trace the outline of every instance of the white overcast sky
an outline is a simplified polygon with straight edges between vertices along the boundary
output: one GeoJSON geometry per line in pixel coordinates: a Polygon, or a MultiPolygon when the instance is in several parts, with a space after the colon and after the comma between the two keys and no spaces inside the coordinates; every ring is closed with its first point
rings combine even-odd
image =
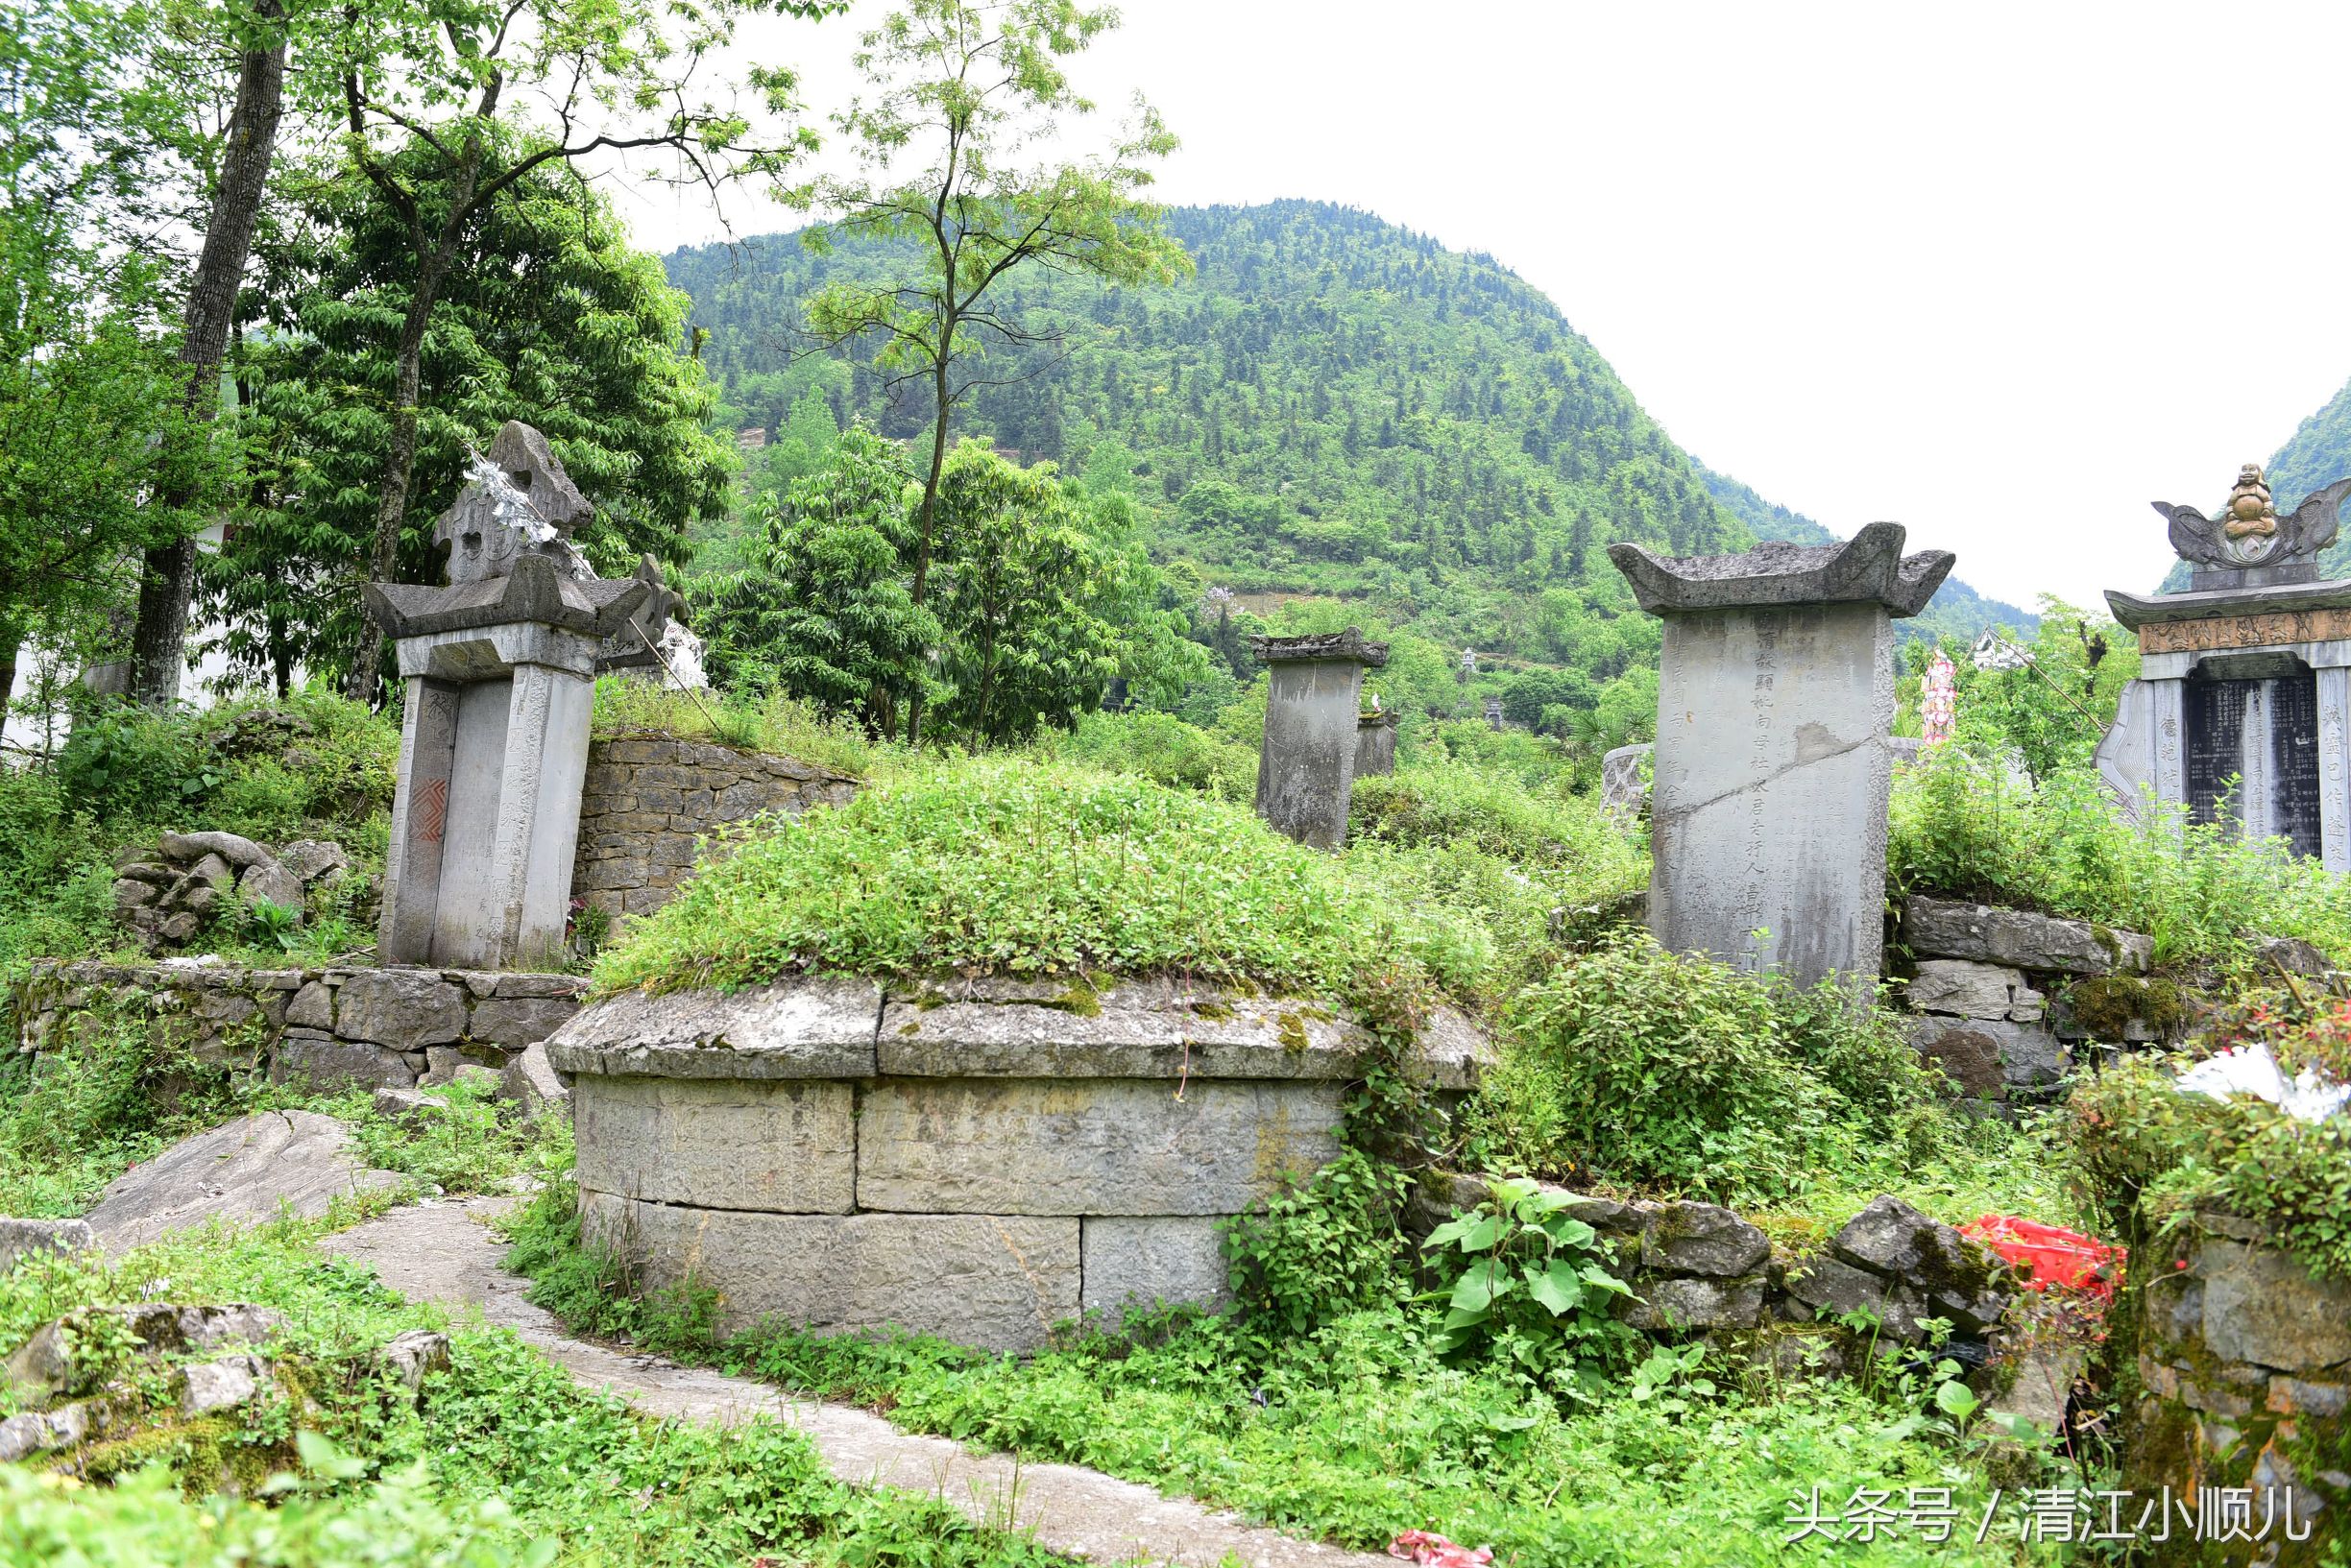
{"type": "MultiPolygon", "coordinates": [[[[2216,508],[2242,461],[2263,461],[2351,375],[2351,204],[2345,201],[2343,67],[2351,59],[2351,5],[1976,4],[1971,5],[1374,3],[1329,0],[1130,0],[1124,28],[1076,62],[1079,84],[1113,111],[1139,86],[1184,140],[1157,185],[1169,204],[1252,203],[1297,196],[1356,205],[1460,249],[1485,251],[1547,293],[1684,448],[1843,534],[1881,518],[1907,524],[1913,546],[1955,549],[1958,576],[2026,607],[2043,591],[2094,606],[2102,588],[2151,589],[2171,560],[2153,498],[2216,508]]],[[[743,36],[741,58],[799,65],[819,103],[843,91],[856,33],[884,8],[862,0],[851,15],[817,24],[764,22],[743,36]]],[[[644,186],[617,193],[642,245],[660,250],[721,236],[708,201],[644,186]]],[[[733,198],[727,218],[744,235],[791,226],[781,207],[733,198]]]]}

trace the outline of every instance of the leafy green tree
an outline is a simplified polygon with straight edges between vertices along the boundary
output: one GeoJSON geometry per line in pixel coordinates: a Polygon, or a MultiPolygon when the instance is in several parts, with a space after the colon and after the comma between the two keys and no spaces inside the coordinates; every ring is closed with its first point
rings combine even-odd
{"type": "Polygon", "coordinates": [[[1109,680],[1118,673],[1123,639],[1104,612],[1120,604],[1123,563],[1101,550],[1069,489],[1058,482],[1050,464],[1024,470],[998,457],[982,443],[966,440],[949,456],[938,497],[945,552],[937,606],[941,631],[942,718],[984,743],[1021,738],[1044,724],[1070,725],[1078,712],[1097,706],[1109,680]]]}
{"type": "MultiPolygon", "coordinates": [[[[2046,594],[2041,598],[2039,629],[2029,644],[2007,639],[2016,650],[2014,667],[1976,670],[1964,653],[1955,656],[1957,736],[1962,741],[2017,752],[2035,780],[2044,782],[2067,765],[2087,764],[2115,714],[2121,687],[2139,672],[2137,640],[2108,621],[2046,594]]],[[[1923,645],[1914,645],[1921,670],[1928,654],[1923,645]]]]}
{"type": "Polygon", "coordinates": [[[201,436],[206,408],[185,397],[190,381],[175,356],[177,260],[153,235],[177,222],[186,170],[169,156],[183,102],[149,80],[144,67],[161,49],[153,12],[85,0],[50,0],[28,7],[0,0],[0,704],[13,688],[17,644],[31,634],[56,638],[118,606],[135,582],[125,567],[148,547],[183,538],[195,524],[182,507],[147,504],[153,496],[197,493],[208,482],[214,453],[201,436]]]}
{"type": "MultiPolygon", "coordinates": [[[[1079,274],[1113,282],[1171,281],[1190,270],[1182,248],[1158,230],[1159,212],[1136,196],[1151,179],[1144,164],[1171,153],[1176,143],[1155,113],[1138,99],[1135,125],[1102,155],[1059,163],[1022,163],[1031,144],[1094,108],[1066,76],[1063,61],[1117,23],[1116,12],[1065,0],[913,0],[865,36],[856,62],[868,90],[836,120],[857,145],[858,172],[820,179],[798,194],[838,215],[811,240],[893,241],[895,268],[881,277],[836,277],[807,302],[809,326],[828,346],[875,341],[884,371],[928,384],[933,428],[918,512],[911,591],[915,605],[927,603],[953,410],[984,377],[973,365],[991,341],[1017,349],[1039,337],[1000,307],[999,283],[1023,268],[1079,274]]],[[[909,728],[919,738],[919,691],[909,728]]]]}
{"type": "MultiPolygon", "coordinates": [[[[466,264],[497,254],[475,239],[485,220],[537,173],[575,173],[585,159],[661,153],[677,160],[681,179],[713,190],[744,173],[780,174],[813,139],[796,131],[760,146],[735,103],[705,95],[706,57],[728,40],[741,0],[698,7],[637,0],[437,0],[431,6],[353,13],[380,24],[342,34],[333,62],[345,110],[343,151],[398,221],[402,266],[400,320],[391,341],[387,440],[379,470],[370,571],[389,579],[399,570],[420,442],[424,353],[437,306],[463,280],[466,264]],[[508,89],[532,90],[535,130],[517,128],[509,119],[508,89]]],[[[767,68],[751,79],[770,115],[785,117],[794,109],[790,72],[767,68]]],[[[373,696],[381,658],[381,633],[369,627],[366,651],[350,668],[353,695],[373,696]]],[[[773,0],[774,9],[806,18],[840,9],[839,0],[773,0]]]]}
{"type": "Polygon", "coordinates": [[[711,674],[722,687],[752,691],[774,690],[813,702],[829,712],[855,713],[878,733],[922,680],[925,652],[942,637],[936,616],[911,601],[905,561],[912,543],[908,496],[913,482],[897,448],[860,425],[839,434],[829,461],[793,480],[767,507],[765,549],[752,568],[698,578],[689,587],[711,674]]]}
{"type": "Polygon", "coordinates": [[[434,572],[427,522],[455,498],[472,457],[508,418],[537,424],[597,511],[575,538],[599,572],[624,574],[644,552],[681,560],[689,528],[730,505],[730,453],[705,427],[712,393],[699,366],[682,350],[686,304],[651,258],[633,250],[602,196],[544,165],[479,215],[422,345],[414,394],[402,393],[395,343],[409,316],[411,281],[404,215],[373,182],[346,177],[314,196],[318,247],[283,260],[265,326],[242,346],[238,367],[249,441],[241,506],[203,576],[206,599],[223,622],[232,668],[264,673],[282,688],[295,664],[344,675],[372,656],[356,584],[376,567],[377,478],[401,434],[400,398],[412,395],[414,526],[403,529],[396,574],[418,581],[434,572]]]}
{"type": "MultiPolygon", "coordinates": [[[[226,126],[207,154],[210,199],[183,305],[178,355],[183,369],[179,401],[183,419],[202,425],[219,405],[217,382],[233,328],[238,292],[250,256],[284,112],[288,21],[283,0],[232,0],[228,5],[180,8],[178,20],[198,16],[215,28],[237,62],[234,93],[226,126]]],[[[159,540],[144,551],[131,649],[133,692],[150,707],[165,707],[176,699],[197,565],[196,532],[182,515],[205,496],[189,473],[169,478],[155,495],[159,540]]]]}

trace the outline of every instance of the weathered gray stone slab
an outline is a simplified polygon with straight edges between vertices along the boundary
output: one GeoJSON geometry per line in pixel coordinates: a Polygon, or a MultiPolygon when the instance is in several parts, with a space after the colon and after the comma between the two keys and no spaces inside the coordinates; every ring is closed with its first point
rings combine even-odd
{"type": "Polygon", "coordinates": [[[2048,1086],[2060,1082],[2070,1063],[2064,1046],[2044,1023],[2021,1024],[2000,1019],[1965,1019],[1932,1015],[1914,1018],[1908,1025],[1913,1047],[1939,1063],[1971,1093],[1987,1094],[1990,1088],[1981,1082],[1980,1064],[1988,1057],[1998,1062],[2001,1083],[2014,1087],[2048,1086]]]}
{"type": "Polygon", "coordinates": [[[858,1203],[860,1208],[903,1212],[1056,1215],[1212,1215],[1235,1213],[1277,1190],[1283,1176],[1304,1176],[1338,1155],[1339,1091],[1335,1084],[1196,1080],[1176,1099],[1175,1086],[1160,1080],[896,1079],[879,1081],[864,1096],[858,1133],[858,1203]]]}
{"type": "Polygon", "coordinates": [[[661,1202],[783,1213],[848,1213],[854,1205],[857,1135],[853,1086],[845,1081],[690,1079],[590,1076],[580,1078],[572,1104],[577,1148],[577,1178],[581,1187],[661,1202]]]}
{"type": "Polygon", "coordinates": [[[911,1076],[1179,1077],[1346,1079],[1357,1074],[1360,1053],[1372,1043],[1361,1026],[1327,1006],[1308,1001],[1250,998],[1162,980],[1117,981],[1101,993],[1068,982],[980,979],[895,989],[883,1014],[878,1048],[881,1073],[911,1076]]]}
{"type": "Polygon", "coordinates": [[[415,1084],[418,1073],[401,1052],[376,1044],[332,1038],[303,1030],[288,1030],[272,1049],[269,1073],[271,1082],[304,1083],[325,1091],[347,1086],[408,1088],[415,1084]]]}
{"type": "Polygon", "coordinates": [[[1192,1303],[1219,1311],[1230,1302],[1229,1266],[1224,1255],[1219,1218],[1212,1217],[1088,1217],[1081,1224],[1082,1306],[1087,1315],[1102,1314],[1106,1327],[1116,1328],[1128,1310],[1148,1310],[1157,1304],[1192,1303]]]}
{"type": "Polygon", "coordinates": [[[1386,664],[1388,645],[1366,641],[1355,627],[1342,633],[1282,638],[1251,637],[1252,652],[1272,669],[1254,808],[1273,829],[1313,847],[1337,850],[1345,842],[1354,777],[1363,669],[1386,664]]]}
{"type": "Polygon", "coordinates": [[[338,989],[335,1031],[345,1039],[369,1042],[403,1051],[457,1041],[466,1031],[467,1016],[461,989],[448,983],[435,970],[387,969],[347,971],[338,989]]]}
{"type": "Polygon", "coordinates": [[[1649,927],[1667,947],[1778,971],[1804,985],[1832,974],[1874,977],[1879,969],[1891,755],[1885,742],[1893,715],[1892,624],[1877,604],[1852,603],[1669,615],[1665,623],[1651,821],[1654,863],[1649,905],[1649,927]]]}
{"type": "Polygon", "coordinates": [[[2022,973],[2010,967],[1955,959],[1922,960],[1904,997],[1914,1011],[1985,1019],[2007,1019],[2020,992],[2031,998],[2028,1006],[2037,1017],[2041,1002],[2040,994],[2029,989],[2022,973]]]}
{"type": "Polygon", "coordinates": [[[1914,953],[1926,956],[1965,959],[2027,970],[2074,974],[2144,973],[2151,966],[2152,939],[2138,933],[2021,910],[1915,896],[1906,903],[1903,936],[1914,953]]]}
{"type": "MultiPolygon", "coordinates": [[[[1115,981],[1103,991],[1057,982],[985,978],[894,987],[885,1009],[878,1045],[878,1069],[883,1075],[940,1076],[1131,1077],[1343,1080],[1356,1076],[1372,1037],[1343,1010],[1310,1001],[1250,997],[1160,979],[1115,981]]],[[[1424,1079],[1442,1090],[1469,1088],[1494,1058],[1491,1039],[1460,1012],[1440,1006],[1423,1019],[1414,1057],[1424,1079]]]]}
{"type": "Polygon", "coordinates": [[[277,1218],[282,1209],[305,1219],[320,1217],[336,1196],[402,1186],[405,1177],[361,1167],[351,1149],[350,1132],[334,1119],[306,1111],[260,1112],[185,1140],[127,1172],[108,1187],[85,1219],[100,1247],[116,1254],[174,1231],[218,1218],[248,1227],[277,1218]]]}
{"type": "Polygon", "coordinates": [[[2203,1280],[2203,1338],[2213,1352],[2225,1360],[2248,1363],[2284,1372],[2301,1372],[2351,1363],[2351,1286],[2335,1279],[2313,1280],[2307,1267],[2282,1249],[2249,1246],[2214,1237],[2199,1244],[2195,1271],[2203,1280]]]}
{"type": "Polygon", "coordinates": [[[1641,1261],[1645,1267],[1669,1274],[1724,1278],[1742,1276],[1761,1267],[1770,1253],[1770,1242],[1761,1230],[1726,1208],[1696,1202],[1676,1202],[1655,1206],[1647,1213],[1642,1231],[1641,1261]]]}
{"type": "Polygon", "coordinates": [[[0,1217],[0,1275],[9,1271],[19,1260],[36,1253],[76,1251],[95,1244],[89,1225],[83,1219],[35,1219],[0,1217]]]}
{"type": "Polygon", "coordinates": [[[550,1062],[560,1072],[619,1075],[762,1078],[872,1076],[876,1071],[875,1035],[882,1009],[882,988],[873,980],[839,977],[804,977],[731,994],[700,990],[650,995],[632,992],[607,998],[582,1010],[546,1040],[550,1062]]]}
{"type": "Polygon", "coordinates": [[[1079,1219],[1014,1216],[862,1214],[839,1216],[771,1215],[635,1202],[583,1190],[583,1217],[589,1233],[642,1259],[648,1283],[660,1287],[689,1276],[718,1292],[720,1328],[737,1331],[769,1318],[818,1332],[875,1330],[892,1326],[998,1351],[1039,1349],[1054,1323],[1076,1317],[1079,1308],[1080,1254],[1079,1219]]]}
{"type": "Polygon", "coordinates": [[[1764,1285],[1762,1279],[1732,1280],[1691,1277],[1660,1277],[1642,1282],[1637,1295],[1626,1305],[1625,1321],[1643,1332],[1753,1328],[1760,1321],[1764,1307],[1764,1285]]]}
{"type": "Polygon", "coordinates": [[[473,1040],[517,1048],[544,1041],[579,1010],[577,998],[558,996],[543,998],[494,998],[475,1002],[467,1033],[473,1040]]]}

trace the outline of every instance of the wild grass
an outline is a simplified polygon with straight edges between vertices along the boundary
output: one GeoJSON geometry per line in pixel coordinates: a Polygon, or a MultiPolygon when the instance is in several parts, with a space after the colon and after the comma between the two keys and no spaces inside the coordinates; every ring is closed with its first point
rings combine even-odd
{"type": "Polygon", "coordinates": [[[598,739],[648,735],[711,741],[739,750],[787,756],[814,767],[860,778],[889,769],[893,748],[872,738],[851,719],[825,717],[810,705],[782,695],[760,699],[705,691],[689,693],[665,685],[607,675],[596,680],[591,731],[598,739]]]}
{"type": "Polygon", "coordinates": [[[806,969],[906,976],[946,969],[1028,977],[1172,973],[1305,995],[1345,996],[1361,972],[1396,963],[1421,968],[1436,983],[1472,989],[1492,956],[1491,939],[1453,910],[1398,908],[1349,880],[1343,862],[1288,841],[1242,808],[1144,780],[1014,757],[940,763],[863,790],[849,805],[765,826],[599,959],[594,975],[599,990],[760,983],[806,969]]]}
{"type": "Polygon", "coordinates": [[[1951,744],[1938,748],[1898,781],[1892,801],[1889,879],[1898,890],[1968,898],[2096,921],[2151,936],[2159,963],[2230,958],[2248,934],[2301,937],[2337,955],[2351,955],[2351,881],[2327,873],[2316,860],[2295,857],[2281,840],[2243,841],[2226,824],[2189,824],[2180,808],[2147,801],[2131,821],[2087,766],[2060,767],[2035,785],[1951,744]]]}
{"type": "Polygon", "coordinates": [[[283,1568],[497,1568],[503,1564],[736,1568],[763,1556],[814,1566],[922,1563],[927,1568],[1045,1568],[1058,1560],[1029,1540],[976,1526],[934,1499],[841,1485],[800,1434],[765,1420],[733,1428],[642,1419],[614,1398],[578,1388],[565,1372],[505,1332],[453,1327],[438,1309],[405,1303],[356,1265],[320,1257],[314,1246],[334,1220],[179,1236],[111,1261],[41,1257],[0,1277],[0,1353],[14,1348],[36,1325],[72,1308],[156,1297],[189,1303],[253,1301],[283,1312],[288,1324],[269,1352],[296,1369],[307,1404],[298,1412],[282,1400],[247,1412],[115,1433],[74,1458],[79,1474],[0,1465],[0,1566],[265,1562],[283,1568]],[[451,1367],[428,1377],[419,1406],[389,1396],[369,1363],[375,1347],[408,1328],[451,1329],[451,1367]],[[252,1478],[242,1497],[211,1495],[222,1469],[252,1478]]]}

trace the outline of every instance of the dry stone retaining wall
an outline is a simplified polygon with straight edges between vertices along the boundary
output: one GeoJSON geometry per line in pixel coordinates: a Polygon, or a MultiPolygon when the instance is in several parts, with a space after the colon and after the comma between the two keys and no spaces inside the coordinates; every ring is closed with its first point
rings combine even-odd
{"type": "MultiPolygon", "coordinates": [[[[1002,1350],[1037,1349],[1056,1321],[1164,1300],[1221,1304],[1227,1291],[1218,1223],[1337,1155],[1342,1094],[1371,1040],[1354,1022],[1321,1006],[1127,981],[1102,992],[1055,983],[978,982],[891,990],[871,979],[799,979],[741,993],[615,997],[585,1011],[547,1042],[553,1067],[571,1075],[582,1208],[591,1230],[637,1256],[655,1284],[691,1277],[717,1291],[724,1326],[738,1329],[768,1316],[821,1331],[902,1327],[1002,1350]]],[[[1421,1063],[1440,1092],[1466,1088],[1486,1049],[1482,1035],[1449,1015],[1423,1029],[1421,1063]]]]}
{"type": "Polygon", "coordinates": [[[62,1046],[87,1008],[139,1007],[150,1017],[174,1023],[198,1059],[210,1065],[265,1073],[273,1081],[308,1080],[324,1088],[344,1085],[409,1087],[448,1081],[467,1063],[501,1069],[509,1057],[545,1039],[578,1010],[588,981],[563,975],[397,968],[358,968],[263,970],[176,961],[151,965],[40,964],[18,989],[19,1049],[38,1053],[62,1046]]]}
{"type": "Polygon", "coordinates": [[[764,812],[797,814],[812,806],[844,803],[855,792],[857,781],[782,757],[737,751],[723,745],[655,736],[596,741],[590,748],[572,880],[573,896],[614,917],[646,913],[666,904],[692,870],[699,838],[764,812]]]}
{"type": "Polygon", "coordinates": [[[2285,1544],[2276,1563],[2318,1563],[2326,1542],[2341,1537],[2351,1509],[2351,1283],[2318,1277],[2286,1252],[2262,1244],[2258,1228],[2232,1216],[2205,1214],[2170,1266],[2156,1269],[2145,1287],[2138,1363],[2140,1396],[2126,1413],[2123,1460],[2126,1482],[2148,1493],[2161,1485],[2252,1489],[2252,1519],[2276,1518],[2281,1526],[2269,1538],[2284,1542],[2289,1513],[2305,1544],[2285,1544]]]}
{"type": "Polygon", "coordinates": [[[1904,905],[1903,939],[1917,964],[1904,997],[1914,1013],[1913,1042],[1969,1096],[1997,1102],[2040,1099],[2056,1094],[2072,1063],[2069,1046],[2089,1039],[2151,1041],[2163,1032],[2135,1014],[2161,1010],[2137,998],[2166,984],[2139,979],[2151,967],[2152,942],[2142,934],[2015,909],[1916,896],[1904,905]],[[2072,1004],[2076,993],[2122,1001],[2118,1015],[2072,1004]]]}

